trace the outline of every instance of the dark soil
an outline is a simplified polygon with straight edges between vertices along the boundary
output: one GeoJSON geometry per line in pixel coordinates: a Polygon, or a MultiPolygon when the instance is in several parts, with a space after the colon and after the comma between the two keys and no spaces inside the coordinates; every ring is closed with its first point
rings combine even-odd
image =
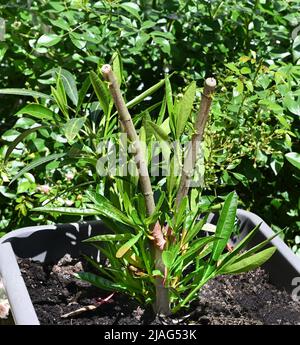
{"type": "Polygon", "coordinates": [[[300,302],[295,302],[287,292],[279,290],[268,282],[268,276],[261,268],[252,272],[233,276],[221,276],[209,282],[200,292],[198,301],[193,304],[189,313],[167,319],[155,318],[150,308],[145,310],[134,301],[126,296],[115,294],[108,303],[103,304],[93,311],[85,311],[79,315],[64,318],[60,316],[88,305],[95,305],[99,299],[107,297],[110,293],[102,291],[74,278],[72,273],[82,270],[82,262],[75,261],[68,257],[64,257],[57,265],[45,265],[27,260],[19,260],[21,271],[41,324],[81,325],[98,325],[179,324],[217,324],[230,325],[295,324],[300,325],[300,302]]]}

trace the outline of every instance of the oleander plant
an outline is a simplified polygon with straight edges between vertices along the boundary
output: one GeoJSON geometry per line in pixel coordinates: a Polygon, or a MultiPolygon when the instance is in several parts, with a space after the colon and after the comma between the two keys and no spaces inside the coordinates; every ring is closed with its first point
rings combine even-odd
{"type": "MultiPolygon", "coordinates": [[[[192,108],[196,92],[196,85],[193,81],[186,89],[182,97],[173,101],[171,94],[167,93],[166,106],[160,112],[160,121],[156,123],[148,119],[134,123],[120,89],[120,70],[115,74],[110,65],[104,65],[101,70],[104,77],[104,81],[92,74],[95,90],[99,90],[99,101],[107,106],[107,121],[111,120],[112,105],[114,102],[120,124],[120,129],[129,141],[131,154],[126,157],[126,163],[132,162],[133,170],[124,176],[114,175],[110,169],[103,189],[89,190],[86,194],[88,201],[86,208],[82,208],[44,206],[33,209],[34,212],[41,212],[77,215],[99,215],[110,231],[105,234],[86,239],[92,244],[109,260],[104,264],[86,256],[86,258],[99,274],[84,272],[75,275],[104,290],[124,292],[133,297],[143,304],[152,304],[156,313],[168,315],[188,306],[191,301],[197,297],[197,293],[207,281],[221,274],[235,274],[245,272],[258,267],[271,257],[276,249],[272,247],[263,249],[269,242],[270,238],[248,250],[243,251],[259,227],[254,228],[233,250],[228,243],[236,227],[237,194],[233,192],[227,195],[221,209],[219,220],[213,230],[213,236],[206,233],[208,212],[212,209],[201,203],[201,188],[193,186],[193,176],[196,169],[202,141],[216,82],[214,78],[206,78],[200,106],[194,117],[195,121],[188,121],[192,108]],[[155,176],[155,189],[151,183],[151,177],[148,170],[150,160],[146,149],[154,139],[158,140],[159,149],[151,150],[153,155],[161,155],[163,162],[168,155],[171,164],[165,177],[155,176]],[[176,174],[175,161],[179,154],[185,157],[180,174],[176,174]],[[184,150],[179,147],[190,139],[184,150]],[[192,125],[189,131],[185,130],[188,122],[192,125]],[[176,145],[170,145],[171,139],[176,139],[176,145]],[[147,126],[153,130],[147,131],[147,126]]],[[[167,92],[171,90],[170,82],[167,76],[165,80],[167,92]]],[[[115,145],[120,148],[124,144],[119,137],[115,145]]]]}

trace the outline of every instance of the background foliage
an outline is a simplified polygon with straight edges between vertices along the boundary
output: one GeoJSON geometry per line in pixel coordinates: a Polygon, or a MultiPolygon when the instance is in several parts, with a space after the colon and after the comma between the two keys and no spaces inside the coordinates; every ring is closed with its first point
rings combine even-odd
{"type": "MultiPolygon", "coordinates": [[[[57,77],[58,67],[67,92],[68,106],[75,108],[80,93],[91,70],[96,70],[99,65],[109,62],[114,52],[120,52],[123,66],[123,88],[129,100],[163,78],[166,72],[176,72],[171,78],[173,93],[178,95],[189,81],[196,80],[198,87],[202,86],[204,76],[214,75],[219,82],[206,139],[206,195],[223,195],[233,189],[237,190],[245,208],[249,208],[261,216],[276,229],[287,226],[285,238],[295,252],[300,252],[299,187],[299,169],[284,157],[290,152],[299,152],[299,123],[300,109],[299,78],[300,38],[298,27],[300,23],[300,1],[236,0],[216,1],[84,1],[28,1],[22,0],[0,4],[0,16],[6,20],[6,38],[0,42],[1,88],[29,88],[50,95],[50,87],[58,88],[57,77]]],[[[104,129],[101,124],[101,110],[96,96],[90,89],[81,106],[66,119],[63,115],[54,122],[46,122],[53,127],[32,131],[5,160],[6,149],[21,133],[40,124],[45,126],[45,120],[22,112],[13,117],[31,98],[0,94],[1,136],[0,229],[2,233],[25,225],[50,221],[64,221],[64,218],[57,219],[28,213],[29,209],[55,198],[55,202],[62,205],[80,205],[85,201],[81,191],[91,182],[97,185],[98,178],[89,160],[74,161],[77,149],[84,150],[96,160],[95,149],[104,129]],[[60,155],[71,151],[62,163],[62,157],[39,166],[25,174],[9,185],[10,180],[24,167],[37,159],[54,154],[60,155]],[[87,120],[73,139],[68,133],[66,122],[85,116],[87,120]],[[65,166],[67,157],[70,164],[65,166]]],[[[134,109],[134,115],[138,116],[151,105],[162,100],[158,91],[134,109]]],[[[158,109],[149,113],[153,119],[158,117],[158,109]]],[[[49,108],[49,100],[43,99],[40,104],[49,108]]],[[[52,103],[50,110],[57,112],[58,106],[52,103]]]]}

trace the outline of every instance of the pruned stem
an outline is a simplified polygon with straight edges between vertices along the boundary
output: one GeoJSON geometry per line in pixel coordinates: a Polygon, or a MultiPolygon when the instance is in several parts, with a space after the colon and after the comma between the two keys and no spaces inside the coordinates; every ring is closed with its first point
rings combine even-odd
{"type": "MultiPolygon", "coordinates": [[[[147,214],[149,217],[155,212],[155,205],[152,188],[146,161],[143,155],[143,151],[130,114],[121,93],[119,85],[110,65],[104,65],[101,70],[105,79],[109,82],[109,88],[115,104],[122,125],[124,130],[127,134],[129,139],[134,146],[134,157],[138,169],[140,186],[145,199],[147,214]]],[[[156,295],[155,312],[169,315],[170,311],[168,289],[164,287],[162,278],[158,278],[154,281],[156,282],[156,295]]],[[[164,266],[162,260],[162,250],[153,244],[154,249],[155,261],[155,267],[161,271],[164,275],[164,266]]]]}
{"type": "Polygon", "coordinates": [[[153,193],[146,162],[143,156],[143,151],[130,114],[127,108],[119,87],[117,80],[114,74],[110,65],[104,65],[102,68],[102,72],[104,77],[109,83],[109,88],[119,115],[119,117],[125,132],[127,133],[129,140],[133,143],[135,152],[134,154],[135,160],[139,173],[139,180],[142,192],[145,198],[146,207],[148,216],[154,212],[155,208],[153,193]]]}
{"type": "Polygon", "coordinates": [[[176,198],[176,208],[178,208],[180,204],[182,199],[187,195],[190,185],[191,178],[194,171],[196,161],[200,146],[203,139],[204,130],[207,122],[210,108],[212,100],[212,96],[215,90],[216,84],[216,80],[213,78],[206,78],[204,85],[204,90],[202,95],[200,107],[199,111],[196,116],[196,121],[194,127],[195,131],[194,133],[185,158],[179,187],[176,198]]]}

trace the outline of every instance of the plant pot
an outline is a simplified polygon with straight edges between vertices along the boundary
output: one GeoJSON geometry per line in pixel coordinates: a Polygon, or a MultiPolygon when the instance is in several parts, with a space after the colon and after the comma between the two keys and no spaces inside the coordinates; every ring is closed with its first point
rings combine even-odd
{"type": "MultiPolygon", "coordinates": [[[[0,239],[0,274],[2,277],[11,308],[15,324],[20,325],[38,325],[40,324],[17,263],[16,257],[23,258],[28,258],[45,263],[59,260],[67,253],[76,258],[83,252],[96,258],[99,253],[94,247],[81,242],[86,238],[100,234],[107,233],[105,226],[99,221],[90,222],[28,227],[13,231],[0,239]]],[[[275,237],[270,244],[277,247],[277,251],[272,257],[263,267],[269,275],[271,283],[290,292],[295,287],[291,284],[293,277],[300,277],[300,259],[291,250],[279,237],[275,237]]],[[[241,228],[240,236],[232,239],[232,244],[235,244],[257,225],[261,224],[258,232],[250,244],[251,246],[265,239],[270,237],[274,234],[270,227],[260,218],[256,215],[250,212],[242,210],[238,210],[238,218],[240,222],[241,228]]],[[[210,223],[215,223],[216,217],[212,215],[210,218],[210,223]]]]}

